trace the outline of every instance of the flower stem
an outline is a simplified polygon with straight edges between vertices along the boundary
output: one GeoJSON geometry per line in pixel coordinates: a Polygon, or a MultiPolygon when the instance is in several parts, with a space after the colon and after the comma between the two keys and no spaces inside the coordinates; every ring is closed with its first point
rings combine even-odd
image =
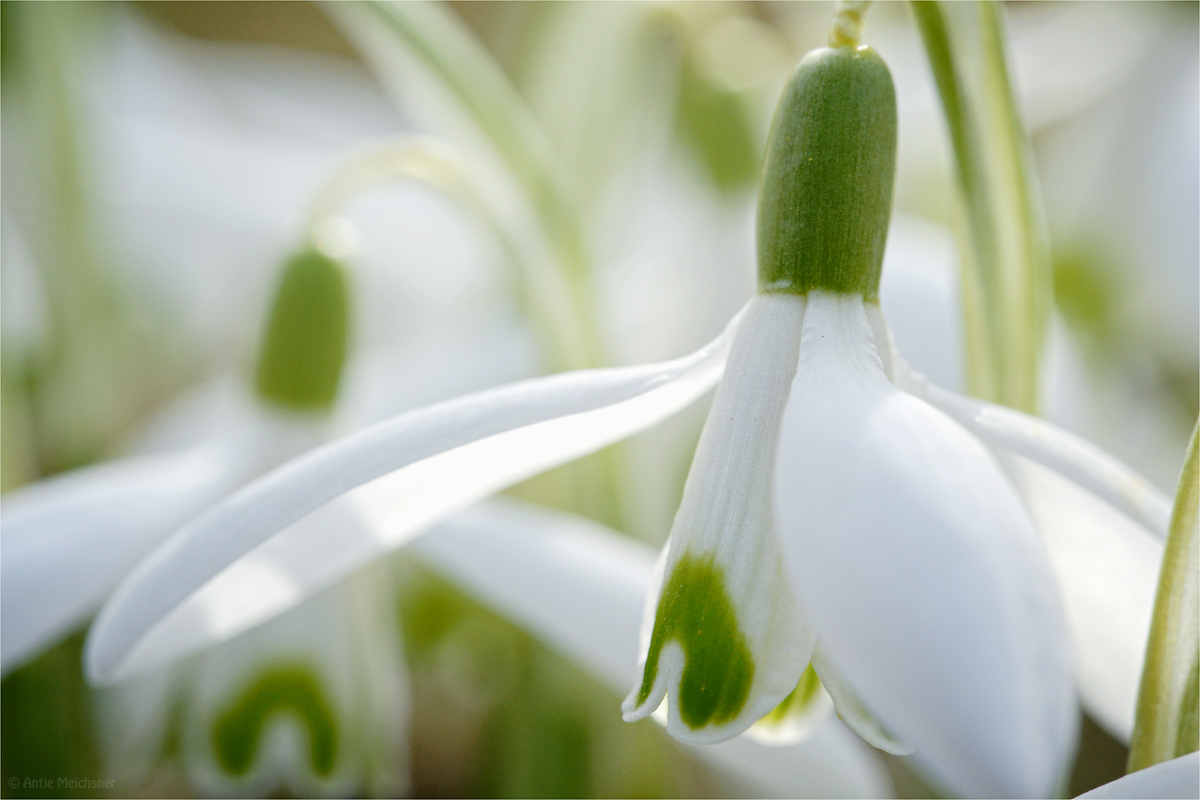
{"type": "Polygon", "coordinates": [[[534,253],[525,252],[502,217],[503,213],[476,182],[463,158],[452,146],[431,137],[410,136],[365,149],[348,159],[317,191],[308,216],[308,235],[318,249],[330,222],[354,196],[381,183],[400,180],[413,181],[432,187],[450,198],[481,224],[499,245],[516,276],[521,301],[533,319],[550,366],[555,370],[569,370],[585,357],[587,333],[580,328],[580,321],[563,301],[564,288],[551,268],[534,253]]]}
{"type": "Polygon", "coordinates": [[[870,4],[871,0],[838,0],[835,11],[835,18],[829,34],[828,43],[829,47],[856,47],[860,44],[863,28],[863,15],[870,4]]]}

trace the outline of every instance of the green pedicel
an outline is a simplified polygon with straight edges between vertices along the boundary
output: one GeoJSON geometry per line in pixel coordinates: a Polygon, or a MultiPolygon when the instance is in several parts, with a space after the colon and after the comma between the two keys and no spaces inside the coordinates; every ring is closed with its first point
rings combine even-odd
{"type": "Polygon", "coordinates": [[[710,724],[724,724],[738,715],[747,700],[755,669],[749,648],[742,633],[721,572],[710,555],[702,558],[684,556],[679,560],[664,588],[659,603],[638,701],[644,703],[652,690],[662,649],[669,641],[678,640],[685,654],[685,664],[680,680],[678,699],[680,719],[694,730],[710,724]]]}
{"type": "Polygon", "coordinates": [[[886,64],[871,48],[831,47],[810,52],[793,71],[775,112],[759,195],[757,234],[760,291],[804,294],[813,289],[860,294],[867,300],[876,299],[891,207],[896,147],[896,105],[894,88],[886,64]]]}
{"type": "Polygon", "coordinates": [[[323,410],[331,408],[335,400],[345,356],[349,321],[349,295],[347,278],[341,263],[315,250],[309,249],[298,254],[287,264],[278,288],[261,349],[255,388],[259,396],[277,405],[300,410],[323,410]]]}
{"type": "Polygon", "coordinates": [[[260,740],[267,722],[276,715],[287,714],[300,722],[308,732],[310,760],[314,773],[327,778],[332,772],[336,761],[338,744],[337,725],[330,706],[314,673],[304,666],[275,666],[258,677],[216,720],[212,730],[214,751],[221,768],[231,775],[242,776],[249,772],[254,762],[260,740]]]}

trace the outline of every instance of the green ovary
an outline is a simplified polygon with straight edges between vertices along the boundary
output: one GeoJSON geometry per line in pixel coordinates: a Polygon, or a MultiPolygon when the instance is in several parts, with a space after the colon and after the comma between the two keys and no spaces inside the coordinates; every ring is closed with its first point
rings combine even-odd
{"type": "Polygon", "coordinates": [[[643,704],[649,696],[656,678],[662,649],[667,643],[677,640],[684,651],[685,659],[677,700],[680,718],[694,730],[710,724],[723,724],[735,718],[745,705],[755,671],[755,666],[725,585],[725,579],[711,555],[703,558],[684,556],[677,563],[661,594],[638,701],[643,704]]]}
{"type": "Polygon", "coordinates": [[[245,775],[253,765],[261,737],[269,720],[276,715],[289,714],[296,718],[308,732],[310,761],[315,774],[326,778],[333,770],[337,755],[338,741],[337,725],[329,703],[315,675],[306,667],[285,665],[272,668],[262,674],[217,718],[212,731],[214,748],[219,764],[227,773],[237,776],[245,775]]]}

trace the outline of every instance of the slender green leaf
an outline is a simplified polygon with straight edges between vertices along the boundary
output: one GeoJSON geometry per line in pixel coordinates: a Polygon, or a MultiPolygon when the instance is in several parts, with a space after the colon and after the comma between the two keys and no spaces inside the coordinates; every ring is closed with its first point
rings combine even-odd
{"type": "Polygon", "coordinates": [[[1006,61],[1002,8],[997,2],[950,3],[922,0],[910,3],[940,94],[949,130],[963,213],[963,282],[968,378],[972,394],[1030,412],[1037,411],[1039,358],[1049,307],[1050,287],[1048,246],[1028,139],[1021,124],[1006,61]]]}
{"type": "Polygon", "coordinates": [[[1200,498],[1200,453],[1200,426],[1193,434],[1180,481],[1167,538],[1138,699],[1137,711],[1127,772],[1132,772],[1199,750],[1200,746],[1197,713],[1200,699],[1200,526],[1197,509],[1200,498]]]}

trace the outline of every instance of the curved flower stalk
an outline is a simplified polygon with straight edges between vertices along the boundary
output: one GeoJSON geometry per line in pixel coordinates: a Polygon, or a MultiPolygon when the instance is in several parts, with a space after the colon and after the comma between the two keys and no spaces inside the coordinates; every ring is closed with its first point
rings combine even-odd
{"type": "Polygon", "coordinates": [[[704,393],[725,370],[671,537],[651,584],[642,645],[642,675],[625,705],[630,719],[649,715],[665,697],[668,728],[685,741],[710,742],[735,736],[793,696],[811,661],[842,718],[870,743],[897,752],[909,751],[937,783],[955,791],[985,795],[1046,795],[1056,786],[1074,746],[1076,707],[1066,622],[1052,571],[1025,505],[991,448],[1012,446],[1110,498],[1122,490],[1109,482],[1122,470],[1088,472],[1089,450],[1072,440],[1046,439],[1039,424],[1013,425],[999,444],[975,435],[960,421],[906,389],[876,297],[890,202],[895,127],[890,75],[873,50],[846,46],[814,53],[797,68],[777,114],[759,206],[760,292],[720,339],[687,358],[644,367],[571,373],[505,387],[402,415],[304,456],[256,482],[199,518],[142,564],[101,613],[88,644],[87,665],[94,680],[110,681],[213,643],[270,616],[417,535],[442,518],[518,480],[649,426],[704,393]],[[287,526],[355,488],[356,500],[381,527],[375,537],[308,537],[287,526]]]}
{"type": "Polygon", "coordinates": [[[344,28],[371,62],[383,65],[382,76],[387,83],[426,70],[451,92],[459,107],[447,114],[457,121],[463,114],[478,125],[506,166],[508,175],[492,169],[484,182],[504,194],[510,206],[526,201],[540,231],[530,235],[548,252],[540,254],[532,241],[532,259],[548,258],[552,268],[545,271],[542,284],[572,309],[570,340],[561,344],[571,365],[592,366],[601,361],[593,310],[586,298],[590,264],[578,210],[542,131],[499,69],[466,30],[456,24],[452,16],[434,4],[420,3],[397,5],[371,2],[345,6],[330,3],[326,9],[344,28]],[[417,70],[408,69],[413,60],[421,65],[417,70]],[[520,190],[510,191],[514,183],[520,190]]]}
{"type": "MultiPolygon", "coordinates": [[[[250,45],[210,46],[154,26],[142,15],[114,10],[107,57],[84,62],[90,124],[104,145],[98,188],[103,222],[113,237],[122,278],[145,292],[149,313],[168,318],[187,346],[185,353],[223,371],[242,356],[247,321],[270,301],[279,250],[302,237],[312,201],[330,175],[343,176],[357,154],[406,134],[405,124],[370,78],[337,60],[250,45]]],[[[362,193],[337,210],[358,228],[366,244],[356,255],[356,353],[347,382],[346,400],[362,401],[355,375],[377,361],[383,370],[366,376],[370,396],[382,395],[380,376],[410,368],[409,362],[424,355],[432,364],[434,345],[449,349],[471,335],[513,342],[517,310],[510,301],[511,274],[464,208],[406,189],[362,193]]],[[[457,394],[534,372],[541,364],[524,351],[519,364],[506,363],[479,381],[436,387],[457,394]]],[[[423,391],[410,380],[403,401],[431,402],[446,395],[423,391]]],[[[475,366],[499,363],[494,355],[475,366]]]]}

